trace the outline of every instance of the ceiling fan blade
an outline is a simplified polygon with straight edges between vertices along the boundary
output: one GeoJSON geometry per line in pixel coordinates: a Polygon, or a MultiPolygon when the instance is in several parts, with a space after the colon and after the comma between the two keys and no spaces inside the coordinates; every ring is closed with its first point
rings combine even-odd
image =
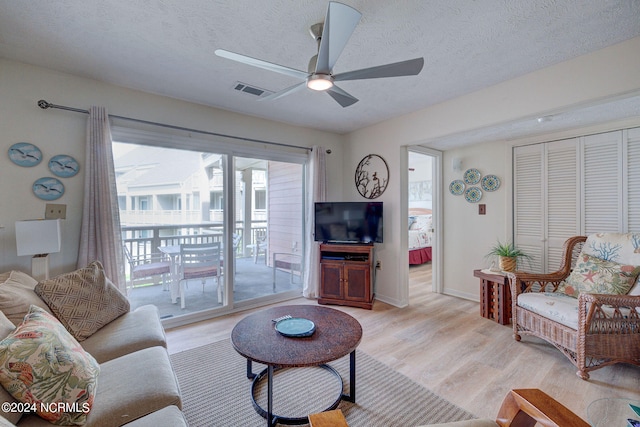
{"type": "Polygon", "coordinates": [[[338,74],[334,76],[334,81],[340,81],[364,79],[382,78],[387,77],[405,76],[416,75],[420,73],[424,64],[424,58],[417,58],[409,60],[403,61],[384,65],[357,70],[338,74]]]}
{"type": "Polygon", "coordinates": [[[330,88],[325,91],[337,102],[343,107],[347,107],[356,103],[359,100],[345,91],[334,85],[330,88]]]}
{"type": "Polygon", "coordinates": [[[338,58],[342,52],[360,19],[361,13],[350,7],[340,3],[334,2],[330,2],[328,8],[324,24],[318,53],[318,57],[315,72],[322,74],[330,74],[338,58]]]}
{"type": "Polygon", "coordinates": [[[306,72],[291,68],[243,55],[232,52],[222,49],[217,49],[214,53],[218,56],[249,65],[297,78],[302,79],[306,79],[310,75],[306,72]]]}
{"type": "Polygon", "coordinates": [[[280,98],[296,91],[302,88],[306,87],[306,82],[302,82],[295,85],[289,87],[282,90],[263,97],[258,98],[258,101],[269,100],[274,100],[280,98]]]}

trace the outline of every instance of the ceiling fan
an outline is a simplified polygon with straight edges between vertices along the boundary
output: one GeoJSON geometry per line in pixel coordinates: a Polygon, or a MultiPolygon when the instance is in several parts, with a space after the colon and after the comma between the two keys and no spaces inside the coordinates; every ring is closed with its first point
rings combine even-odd
{"type": "Polygon", "coordinates": [[[394,63],[335,74],[333,74],[333,68],[360,19],[361,13],[347,5],[330,1],[324,23],[315,24],[310,29],[311,34],[318,43],[318,54],[311,58],[307,72],[269,62],[221,49],[215,51],[216,55],[252,66],[305,80],[295,85],[261,98],[261,100],[276,99],[292,93],[304,87],[318,91],[325,91],[344,108],[357,103],[358,99],[336,86],[334,82],[353,80],[415,75],[419,74],[423,67],[424,61],[423,57],[394,63]]]}

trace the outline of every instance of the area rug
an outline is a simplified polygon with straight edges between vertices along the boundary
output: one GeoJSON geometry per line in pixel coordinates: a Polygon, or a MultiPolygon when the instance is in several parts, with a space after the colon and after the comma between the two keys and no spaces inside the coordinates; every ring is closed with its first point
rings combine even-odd
{"type": "MultiPolygon", "coordinates": [[[[190,426],[244,427],[263,426],[267,423],[254,409],[251,399],[251,382],[246,375],[246,361],[233,348],[228,339],[172,355],[171,359],[178,378],[183,398],[183,410],[190,426]]],[[[440,397],[358,349],[356,360],[356,403],[341,402],[339,407],[343,412],[350,427],[406,427],[476,418],[471,414],[440,397]]],[[[340,381],[328,370],[316,368],[294,368],[278,370],[274,376],[274,414],[292,417],[304,417],[310,413],[319,412],[334,402],[340,391],[340,381]]],[[[329,364],[344,378],[344,392],[349,393],[349,356],[329,364]]],[[[256,388],[256,399],[259,405],[266,409],[266,383],[256,388]]],[[[253,372],[257,373],[264,369],[263,365],[253,363],[253,372]]]]}

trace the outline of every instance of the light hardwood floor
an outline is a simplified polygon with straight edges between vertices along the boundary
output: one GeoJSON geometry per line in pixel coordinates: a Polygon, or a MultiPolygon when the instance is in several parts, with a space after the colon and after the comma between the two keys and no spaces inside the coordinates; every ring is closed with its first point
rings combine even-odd
{"type": "MultiPolygon", "coordinates": [[[[575,375],[576,369],[560,352],[546,342],[530,337],[524,337],[520,343],[513,340],[511,326],[503,326],[481,317],[479,303],[431,292],[431,266],[428,264],[410,269],[410,306],[398,308],[376,301],[373,310],[333,306],[354,316],[362,324],[364,333],[359,349],[365,352],[450,401],[480,417],[494,418],[505,394],[512,388],[539,388],[557,399],[586,420],[586,408],[591,401],[606,397],[625,397],[640,400],[640,367],[617,365],[593,371],[589,381],[583,381],[575,375]]],[[[228,338],[235,323],[249,312],[242,312],[167,331],[169,353],[174,353],[228,338]]],[[[315,302],[300,298],[286,304],[315,304],[315,302]]]]}

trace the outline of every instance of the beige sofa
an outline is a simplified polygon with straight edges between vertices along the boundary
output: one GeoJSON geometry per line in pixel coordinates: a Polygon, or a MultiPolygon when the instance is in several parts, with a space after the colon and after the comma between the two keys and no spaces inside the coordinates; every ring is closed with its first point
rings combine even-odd
{"type": "MultiPolygon", "coordinates": [[[[166,338],[156,307],[149,305],[125,312],[80,342],[81,347],[94,358],[99,365],[99,372],[92,406],[84,426],[101,426],[155,427],[160,425],[187,426],[181,410],[181,397],[178,383],[166,349],[166,338]]],[[[0,274],[0,334],[2,339],[12,332],[33,304],[51,313],[51,309],[35,291],[37,281],[22,272],[13,271],[0,274]]],[[[11,423],[5,425],[28,426],[52,426],[49,422],[35,414],[8,413],[3,410],[0,414],[11,423]]],[[[0,402],[17,402],[4,388],[0,387],[0,402]]],[[[0,426],[4,425],[4,419],[0,419],[0,426]]]]}

